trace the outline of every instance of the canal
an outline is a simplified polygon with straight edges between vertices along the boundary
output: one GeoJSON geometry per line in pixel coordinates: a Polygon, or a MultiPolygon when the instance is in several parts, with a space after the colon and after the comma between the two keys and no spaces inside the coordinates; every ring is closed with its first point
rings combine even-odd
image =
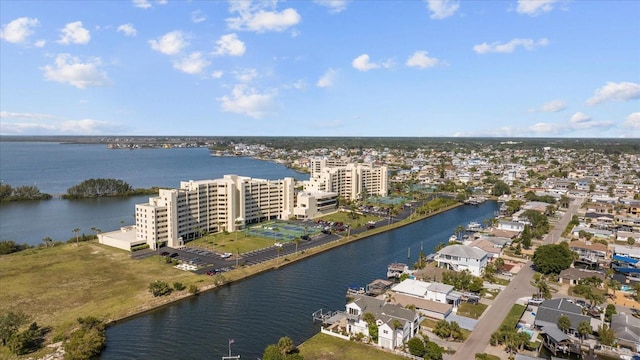
{"type": "Polygon", "coordinates": [[[346,288],[352,284],[364,285],[377,278],[385,278],[387,265],[392,262],[407,262],[409,248],[412,262],[416,262],[421,246],[428,255],[439,242],[446,242],[456,227],[474,221],[482,224],[485,219],[493,217],[499,206],[496,202],[489,202],[476,206],[463,206],[413,224],[342,246],[303,261],[238,282],[110,327],[107,331],[107,347],[99,358],[103,360],[140,359],[218,359],[227,354],[229,339],[233,339],[233,352],[243,359],[260,359],[266,346],[277,342],[280,337],[289,335],[297,345],[319,332],[319,325],[313,325],[311,314],[321,308],[327,310],[344,310],[346,288]]]}

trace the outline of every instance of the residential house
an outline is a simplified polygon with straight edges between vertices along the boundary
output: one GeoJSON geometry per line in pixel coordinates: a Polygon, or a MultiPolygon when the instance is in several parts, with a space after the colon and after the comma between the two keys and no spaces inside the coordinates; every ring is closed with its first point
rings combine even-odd
{"type": "Polygon", "coordinates": [[[488,256],[488,260],[491,261],[501,256],[502,254],[502,250],[504,246],[489,240],[490,238],[486,237],[482,237],[482,238],[475,240],[468,244],[468,246],[475,247],[487,252],[488,256]]]}
{"type": "Polygon", "coordinates": [[[456,271],[468,270],[473,276],[481,276],[487,264],[488,258],[488,253],[481,249],[464,245],[449,245],[437,252],[435,258],[439,267],[444,267],[456,271]]]}
{"type": "Polygon", "coordinates": [[[615,256],[619,256],[633,259],[640,260],[640,247],[624,246],[620,245],[617,245],[613,246],[613,255],[615,256]]]}
{"type": "Polygon", "coordinates": [[[636,353],[640,352],[640,319],[625,313],[612,315],[611,324],[611,328],[614,332],[619,346],[627,348],[636,353]]]}
{"type": "Polygon", "coordinates": [[[586,259],[592,262],[603,262],[607,260],[609,252],[608,247],[602,243],[586,241],[576,240],[578,241],[572,241],[568,243],[569,249],[575,252],[579,255],[579,258],[586,259]]]}
{"type": "Polygon", "coordinates": [[[517,232],[519,233],[523,231],[525,226],[523,223],[512,221],[508,221],[502,220],[498,222],[497,229],[502,230],[517,232]]]}
{"type": "Polygon", "coordinates": [[[566,333],[575,334],[580,323],[584,321],[591,323],[591,318],[582,314],[582,308],[565,298],[544,300],[538,307],[533,325],[543,333],[543,345],[553,353],[556,354],[560,349],[573,350],[573,342],[568,335],[559,329],[557,325],[559,317],[564,315],[570,319],[570,327],[566,333]]]}
{"type": "Polygon", "coordinates": [[[610,239],[613,235],[612,231],[606,230],[597,229],[588,227],[580,226],[575,226],[572,230],[571,232],[573,236],[578,237],[580,236],[580,232],[583,231],[592,235],[593,237],[606,240],[610,239]]]}
{"type": "Polygon", "coordinates": [[[378,330],[378,341],[376,345],[382,348],[391,349],[402,346],[411,338],[417,335],[421,319],[416,311],[408,309],[396,304],[387,303],[386,301],[364,295],[360,295],[351,302],[346,305],[347,319],[347,332],[352,335],[361,334],[369,336],[369,326],[367,322],[363,320],[365,313],[371,313],[375,319],[378,330]]]}
{"type": "Polygon", "coordinates": [[[453,286],[435,282],[428,282],[412,279],[406,279],[395,286],[390,290],[393,294],[389,297],[391,302],[404,306],[410,305],[414,305],[417,311],[426,316],[437,319],[444,319],[453,309],[459,305],[462,294],[453,290],[453,286]]]}
{"type": "Polygon", "coordinates": [[[569,269],[562,270],[559,275],[559,282],[562,284],[568,284],[572,286],[578,285],[581,280],[593,277],[595,277],[601,280],[600,286],[602,289],[604,282],[605,278],[604,274],[596,271],[592,271],[574,268],[567,268],[569,269]]]}

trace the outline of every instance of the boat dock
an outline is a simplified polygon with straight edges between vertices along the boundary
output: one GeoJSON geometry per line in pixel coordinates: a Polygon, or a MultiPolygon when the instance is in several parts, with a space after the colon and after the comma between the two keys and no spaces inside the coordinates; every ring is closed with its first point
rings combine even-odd
{"type": "Polygon", "coordinates": [[[330,325],[338,322],[347,316],[346,312],[337,310],[332,312],[330,311],[324,313],[322,308],[312,313],[313,322],[315,323],[316,321],[320,322],[324,325],[330,325]]]}

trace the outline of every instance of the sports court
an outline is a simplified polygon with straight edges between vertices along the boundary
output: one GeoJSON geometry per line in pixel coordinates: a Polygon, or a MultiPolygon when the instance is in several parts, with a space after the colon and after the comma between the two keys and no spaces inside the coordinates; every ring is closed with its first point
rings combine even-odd
{"type": "Polygon", "coordinates": [[[271,238],[280,241],[291,241],[304,235],[312,235],[320,232],[320,229],[313,226],[306,225],[291,222],[281,221],[269,221],[271,222],[261,223],[251,227],[247,230],[250,235],[271,238]]]}

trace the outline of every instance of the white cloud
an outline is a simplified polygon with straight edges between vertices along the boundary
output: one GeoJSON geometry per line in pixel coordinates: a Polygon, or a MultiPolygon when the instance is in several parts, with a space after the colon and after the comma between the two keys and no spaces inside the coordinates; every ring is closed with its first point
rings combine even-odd
{"type": "Polygon", "coordinates": [[[191,21],[194,23],[200,23],[206,21],[207,18],[206,17],[203,12],[200,11],[200,10],[196,10],[191,13],[191,21]]]}
{"type": "Polygon", "coordinates": [[[238,39],[237,35],[234,33],[221,36],[219,40],[216,41],[217,46],[214,53],[217,55],[222,55],[241,56],[245,53],[246,49],[244,42],[238,39]]]}
{"type": "Polygon", "coordinates": [[[41,48],[45,46],[46,44],[46,40],[42,39],[38,40],[34,43],[35,48],[36,47],[41,48]]]}
{"type": "Polygon", "coordinates": [[[319,79],[316,84],[316,86],[322,88],[329,87],[333,86],[337,75],[337,70],[330,68],[319,78],[319,79]]]}
{"type": "Polygon", "coordinates": [[[48,114],[34,113],[21,113],[4,111],[0,111],[0,118],[13,119],[46,119],[51,118],[54,116],[48,114]]]}
{"type": "Polygon", "coordinates": [[[426,68],[433,67],[439,64],[441,62],[437,58],[429,57],[427,51],[417,51],[411,56],[410,56],[406,62],[406,66],[413,67],[418,67],[423,69],[426,68]]]}
{"type": "Polygon", "coordinates": [[[346,9],[348,2],[347,0],[315,0],[314,2],[318,4],[328,8],[331,13],[338,13],[343,11],[346,9]]]}
{"type": "MultiPolygon", "coordinates": [[[[629,115],[628,115],[625,122],[621,125],[625,128],[637,129],[640,130],[640,112],[636,112],[629,115]]],[[[636,136],[640,136],[640,134],[636,134],[636,136]]]]}
{"type": "Polygon", "coordinates": [[[14,20],[3,26],[0,32],[0,38],[8,42],[13,43],[22,43],[26,41],[29,36],[33,34],[32,28],[40,24],[37,18],[33,18],[22,17],[14,20]]]}
{"type": "Polygon", "coordinates": [[[279,12],[274,9],[277,2],[260,2],[254,3],[250,1],[232,1],[229,10],[232,13],[238,13],[237,17],[226,18],[226,21],[230,29],[245,31],[265,32],[266,31],[282,31],[292,26],[296,25],[301,21],[301,17],[295,9],[289,8],[279,12]]]}
{"type": "Polygon", "coordinates": [[[539,108],[530,110],[532,112],[558,112],[563,110],[567,108],[567,104],[566,101],[558,99],[559,100],[553,100],[548,102],[544,104],[539,108]]]}
{"type": "Polygon", "coordinates": [[[354,59],[352,62],[352,66],[356,69],[364,72],[375,69],[380,68],[380,64],[372,63],[370,62],[370,58],[368,54],[362,54],[354,59]]]}
{"type": "Polygon", "coordinates": [[[459,2],[455,0],[426,0],[429,9],[431,13],[430,17],[433,19],[443,19],[453,15],[459,8],[459,2]]]}
{"type": "Polygon", "coordinates": [[[550,12],[553,8],[553,4],[558,0],[518,0],[517,12],[522,14],[526,14],[531,16],[535,16],[539,15],[543,13],[550,12]]]}
{"type": "Polygon", "coordinates": [[[100,134],[112,134],[117,132],[122,129],[119,124],[103,121],[91,119],[71,120],[59,120],[52,116],[48,115],[46,121],[32,121],[42,119],[30,119],[30,122],[20,121],[13,122],[9,121],[4,121],[0,122],[0,134],[16,135],[19,134],[42,135],[54,135],[73,134],[77,135],[100,134]]]}
{"type": "Polygon", "coordinates": [[[78,88],[110,86],[111,82],[107,76],[106,72],[99,69],[101,62],[100,58],[92,58],[83,63],[80,59],[69,54],[58,54],[53,65],[48,65],[41,68],[42,69],[46,80],[69,84],[78,88]]]}
{"type": "Polygon", "coordinates": [[[239,71],[234,72],[234,74],[237,80],[241,82],[247,83],[251,81],[258,76],[257,70],[252,68],[246,68],[239,71]]]}
{"type": "Polygon", "coordinates": [[[186,57],[176,60],[173,63],[174,68],[186,73],[191,74],[198,74],[202,72],[210,63],[204,58],[200,52],[193,52],[186,57]]]}
{"type": "Polygon", "coordinates": [[[230,96],[225,96],[216,99],[221,103],[222,111],[241,114],[245,114],[253,118],[259,119],[263,117],[267,114],[272,111],[274,94],[264,93],[258,93],[254,88],[249,88],[245,85],[239,84],[240,85],[235,85],[230,96]]]}
{"type": "Polygon", "coordinates": [[[134,7],[145,9],[151,8],[152,6],[149,2],[148,0],[132,0],[134,7]]]}
{"type": "Polygon", "coordinates": [[[516,48],[520,46],[527,50],[532,50],[538,47],[545,46],[549,44],[548,39],[544,38],[540,39],[536,41],[532,39],[523,39],[517,38],[502,44],[498,42],[495,42],[491,44],[486,43],[479,44],[474,46],[473,49],[476,53],[480,54],[493,53],[512,53],[516,48]]]}
{"type": "Polygon", "coordinates": [[[573,124],[587,123],[587,122],[591,121],[591,117],[581,112],[577,112],[571,117],[570,122],[573,124]]]}
{"type": "Polygon", "coordinates": [[[152,49],[160,52],[167,55],[174,55],[179,53],[184,47],[188,46],[188,42],[184,38],[184,34],[180,31],[172,31],[155,40],[148,41],[152,49]]]}
{"type": "Polygon", "coordinates": [[[118,26],[117,31],[119,32],[123,32],[125,36],[135,36],[137,35],[137,31],[134,26],[130,23],[126,23],[128,24],[123,24],[118,26]]]}
{"type": "Polygon", "coordinates": [[[587,105],[594,105],[608,101],[627,101],[640,98],[640,85],[632,82],[622,82],[618,83],[612,82],[607,82],[606,85],[596,90],[593,96],[587,100],[587,105]]]}
{"type": "Polygon", "coordinates": [[[83,27],[82,21],[78,21],[66,24],[64,28],[61,31],[62,33],[59,40],[56,42],[67,45],[72,44],[87,44],[90,40],[91,36],[89,31],[83,27]]]}
{"type": "Polygon", "coordinates": [[[224,72],[220,70],[217,70],[211,73],[211,77],[217,79],[221,78],[223,76],[224,72]]]}

